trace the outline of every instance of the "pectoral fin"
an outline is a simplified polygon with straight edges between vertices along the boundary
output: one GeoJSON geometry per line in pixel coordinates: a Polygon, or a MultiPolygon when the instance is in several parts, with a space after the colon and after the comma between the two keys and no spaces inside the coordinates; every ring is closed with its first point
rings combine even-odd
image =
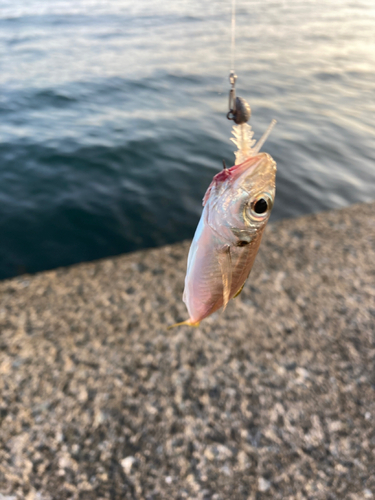
{"type": "Polygon", "coordinates": [[[223,309],[224,311],[229,301],[231,289],[232,281],[232,264],[230,250],[230,246],[226,245],[218,254],[218,260],[220,267],[222,277],[223,289],[223,309]]]}

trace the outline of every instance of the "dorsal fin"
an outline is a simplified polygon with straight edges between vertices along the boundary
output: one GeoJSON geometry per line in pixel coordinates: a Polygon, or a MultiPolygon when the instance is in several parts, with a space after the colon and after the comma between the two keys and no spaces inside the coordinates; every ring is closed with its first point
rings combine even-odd
{"type": "Polygon", "coordinates": [[[244,283],[236,293],[233,297],[234,298],[238,297],[241,293],[244,287],[245,283],[244,281],[244,283]]]}

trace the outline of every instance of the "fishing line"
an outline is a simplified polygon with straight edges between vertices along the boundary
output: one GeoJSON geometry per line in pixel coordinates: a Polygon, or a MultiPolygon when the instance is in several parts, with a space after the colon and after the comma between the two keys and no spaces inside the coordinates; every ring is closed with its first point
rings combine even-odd
{"type": "Polygon", "coordinates": [[[227,114],[227,118],[234,121],[238,125],[246,123],[250,119],[251,113],[250,105],[241,97],[236,97],[236,92],[235,87],[237,76],[234,71],[235,61],[235,49],[236,9],[235,0],[232,0],[232,8],[231,31],[231,68],[229,78],[231,86],[229,94],[229,111],[227,114]]]}
{"type": "Polygon", "coordinates": [[[231,31],[231,68],[230,73],[236,74],[235,73],[234,69],[235,63],[235,39],[236,19],[235,21],[236,7],[235,0],[232,0],[232,10],[231,31]]]}
{"type": "MultiPolygon", "coordinates": [[[[236,90],[235,88],[237,77],[234,70],[235,62],[235,37],[236,21],[235,17],[236,13],[236,7],[235,0],[232,0],[231,38],[231,68],[229,78],[231,86],[229,94],[229,111],[227,114],[227,118],[234,121],[239,128],[234,128],[234,138],[231,139],[238,147],[240,151],[239,155],[242,159],[244,147],[252,149],[252,155],[257,154],[268,137],[276,123],[276,120],[273,120],[264,134],[254,147],[255,141],[252,140],[253,134],[251,128],[247,123],[251,116],[251,109],[246,100],[240,97],[236,96],[236,90]]],[[[236,163],[241,160],[239,160],[236,155],[236,163]]]]}

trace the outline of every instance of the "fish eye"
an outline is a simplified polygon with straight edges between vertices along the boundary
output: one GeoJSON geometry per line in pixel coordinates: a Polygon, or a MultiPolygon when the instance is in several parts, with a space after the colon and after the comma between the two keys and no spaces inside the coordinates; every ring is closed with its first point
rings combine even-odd
{"type": "Polygon", "coordinates": [[[257,200],[253,206],[253,209],[256,214],[262,214],[266,212],[268,208],[268,204],[266,200],[263,198],[261,198],[257,200]]]}
{"type": "Polygon", "coordinates": [[[248,206],[248,210],[247,215],[251,220],[256,221],[260,221],[264,220],[267,215],[271,211],[273,203],[272,198],[268,193],[262,193],[255,197],[248,206]]]}

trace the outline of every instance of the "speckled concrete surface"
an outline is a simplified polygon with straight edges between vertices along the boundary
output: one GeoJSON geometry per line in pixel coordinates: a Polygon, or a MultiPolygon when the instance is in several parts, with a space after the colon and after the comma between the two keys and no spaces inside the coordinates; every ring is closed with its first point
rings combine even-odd
{"type": "Polygon", "coordinates": [[[54,500],[67,499],[352,499],[375,499],[375,203],[269,225],[251,277],[240,297],[232,301],[225,312],[206,319],[198,329],[183,327],[167,332],[166,325],[187,318],[181,299],[188,243],[0,282],[0,499],[54,500]]]}

